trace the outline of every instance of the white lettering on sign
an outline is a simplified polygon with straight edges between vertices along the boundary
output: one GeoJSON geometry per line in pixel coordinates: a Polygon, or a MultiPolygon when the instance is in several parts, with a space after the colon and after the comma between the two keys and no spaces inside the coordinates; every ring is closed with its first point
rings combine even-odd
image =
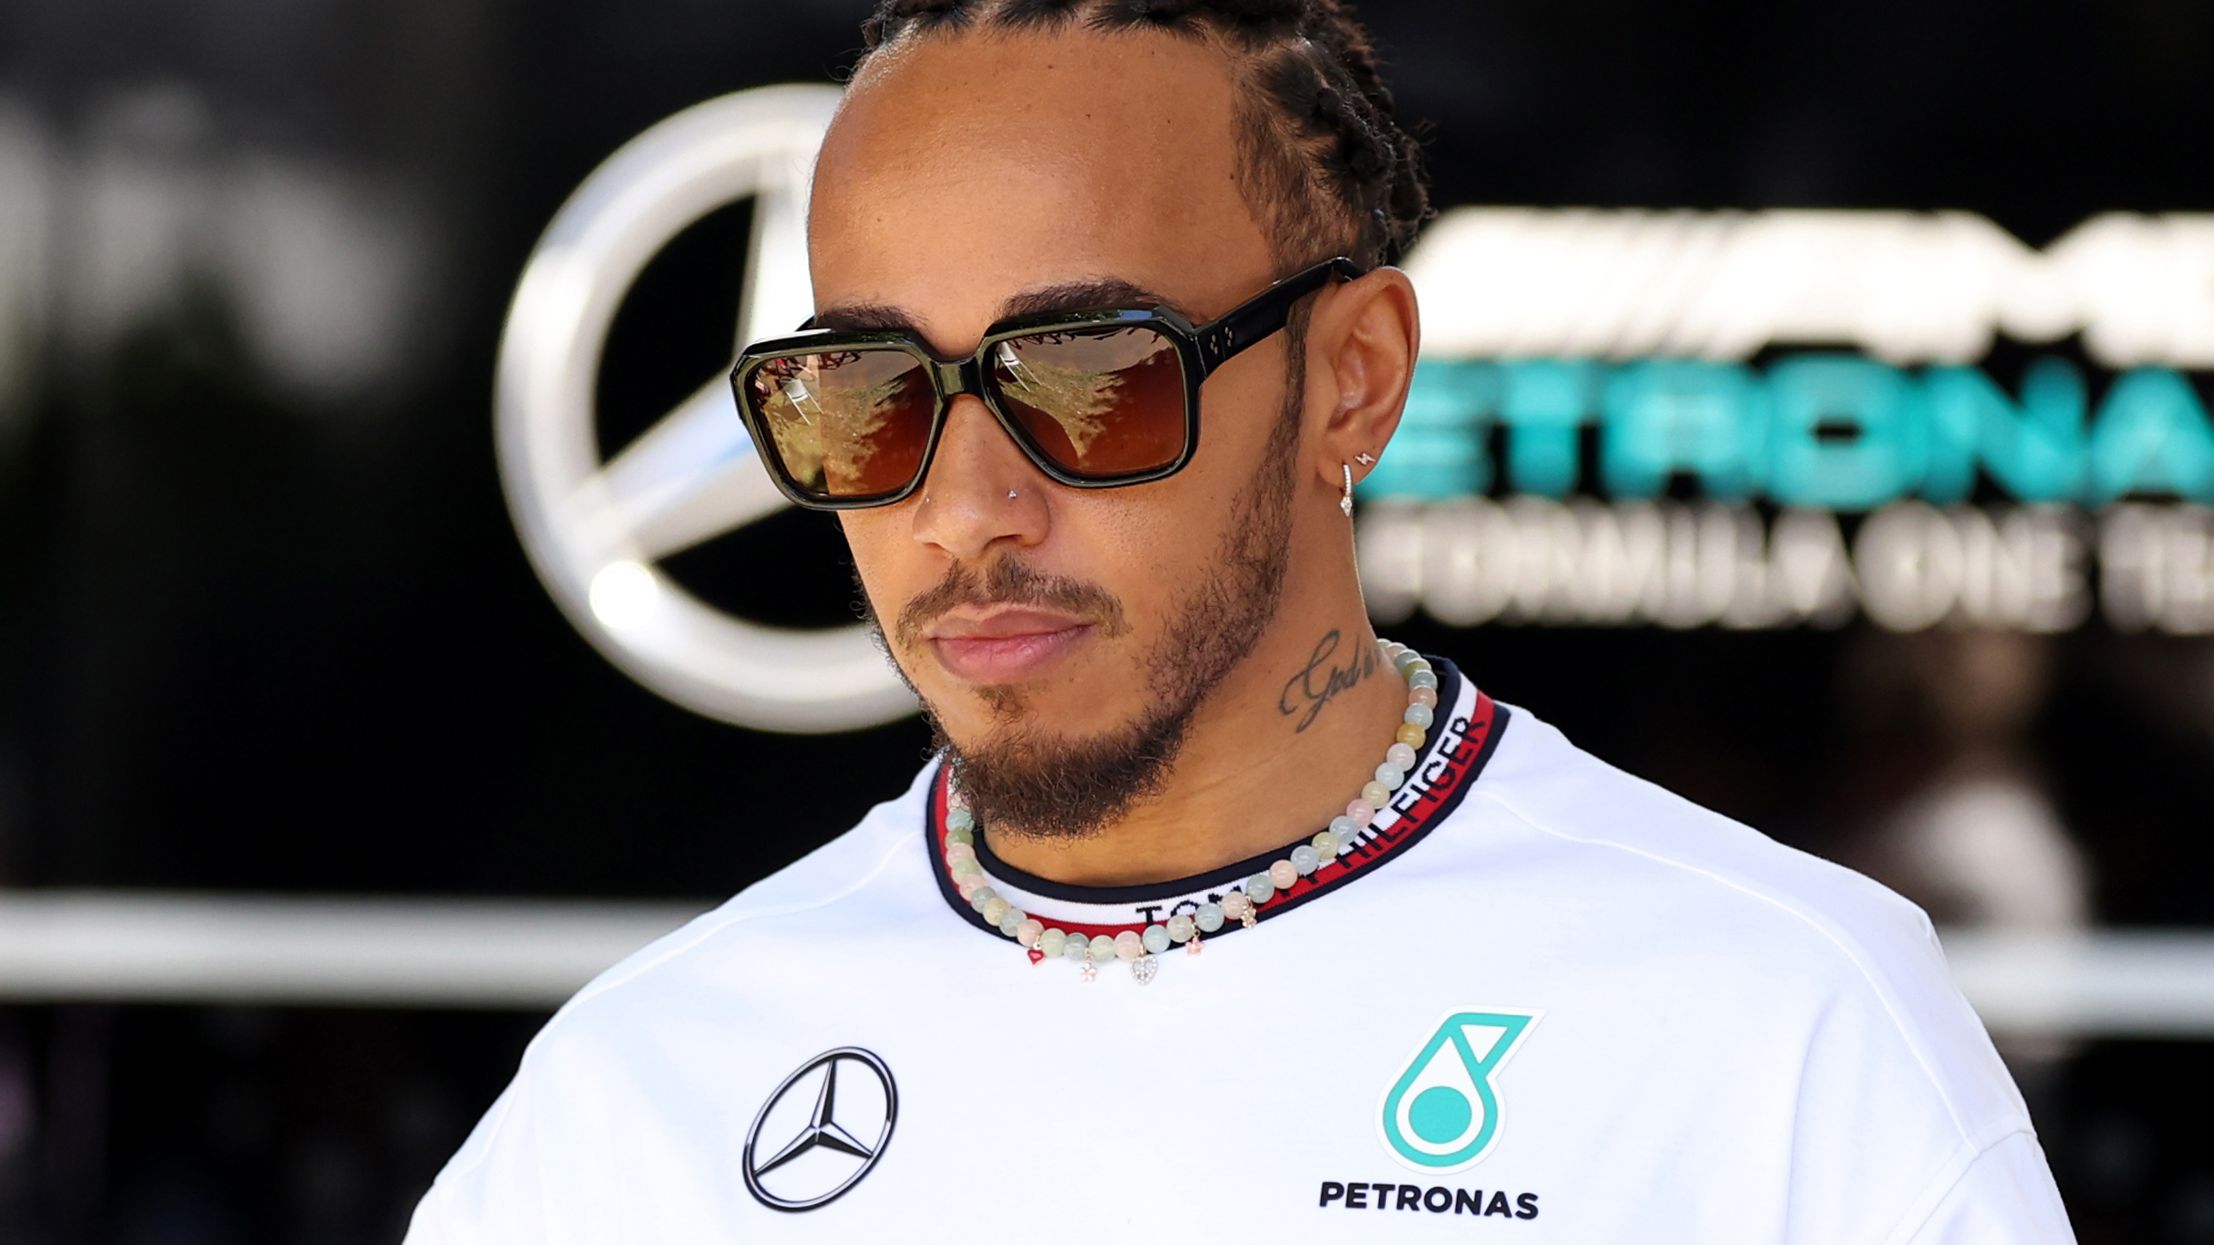
{"type": "Polygon", "coordinates": [[[1423,233],[1404,264],[1421,295],[1425,352],[1438,357],[1623,359],[1657,356],[1741,361],[1774,344],[1850,344],[1891,363],[1970,363],[1984,358],[1998,333],[2025,342],[2050,342],[2080,331],[2090,357],[2115,370],[2147,364],[2214,369],[2214,215],[2110,213],[2087,220],[2040,252],[1979,215],[1957,212],[1797,210],[1721,212],[1460,207],[1446,212],[1423,233]]]}

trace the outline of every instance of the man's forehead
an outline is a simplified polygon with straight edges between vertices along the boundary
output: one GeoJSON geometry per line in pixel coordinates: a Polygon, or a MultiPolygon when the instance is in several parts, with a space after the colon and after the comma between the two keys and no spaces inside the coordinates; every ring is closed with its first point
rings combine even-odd
{"type": "Polygon", "coordinates": [[[810,210],[810,252],[819,323],[844,327],[908,327],[952,350],[975,339],[990,323],[1019,314],[1116,305],[1166,305],[1192,316],[1271,273],[1271,254],[1239,186],[1232,88],[1221,56],[1198,44],[1164,35],[1097,35],[1071,32],[1049,37],[956,33],[927,35],[858,79],[824,143],[810,210]]]}
{"type": "Polygon", "coordinates": [[[1078,28],[1026,34],[986,31],[934,33],[876,55],[851,84],[824,143],[821,169],[832,182],[957,179],[983,164],[1040,164],[1065,175],[1079,163],[1130,178],[1229,174],[1235,165],[1237,94],[1226,58],[1196,41],[1153,32],[1097,33],[1078,28]]]}

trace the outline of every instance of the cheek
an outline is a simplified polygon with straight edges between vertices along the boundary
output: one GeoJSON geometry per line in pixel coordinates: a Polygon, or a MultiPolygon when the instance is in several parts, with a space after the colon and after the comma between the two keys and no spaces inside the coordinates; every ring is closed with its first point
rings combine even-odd
{"type": "Polygon", "coordinates": [[[1241,497],[1252,486],[1272,432],[1282,415],[1284,354],[1279,350],[1255,349],[1211,376],[1202,393],[1200,451],[1185,469],[1169,479],[1127,490],[1110,490],[1079,503],[1085,546],[1098,552],[1102,565],[1088,575],[1111,582],[1132,610],[1148,605],[1147,613],[1158,620],[1179,606],[1220,556],[1241,497]]]}
{"type": "Polygon", "coordinates": [[[1201,393],[1199,451],[1187,469],[1172,480],[1187,497],[1179,500],[1192,521],[1217,532],[1242,494],[1252,486],[1283,415],[1285,359],[1279,350],[1257,349],[1234,360],[1208,380],[1201,393]]]}
{"type": "Polygon", "coordinates": [[[1209,556],[1215,539],[1210,516],[1185,512],[1139,495],[1118,512],[1102,517],[1094,527],[1095,535],[1083,542],[1090,551],[1089,565],[1071,568],[1074,573],[1100,583],[1120,599],[1135,624],[1149,632],[1169,617],[1195,571],[1209,556]]]}
{"type": "Polygon", "coordinates": [[[911,556],[903,561],[900,555],[903,544],[911,554],[915,547],[911,540],[902,541],[898,533],[904,529],[891,522],[892,511],[905,509],[901,506],[874,510],[841,513],[839,519],[855,568],[872,603],[880,614],[893,613],[918,590],[907,581],[919,572],[905,564],[916,560],[911,556]]]}

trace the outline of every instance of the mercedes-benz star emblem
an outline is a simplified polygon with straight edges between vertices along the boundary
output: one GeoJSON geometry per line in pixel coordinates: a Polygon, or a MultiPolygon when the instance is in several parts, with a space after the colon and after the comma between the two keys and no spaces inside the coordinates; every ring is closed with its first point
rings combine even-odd
{"type": "Polygon", "coordinates": [[[637,136],[591,174],[557,213],[525,267],[502,336],[495,387],[498,457],[509,504],[530,561],[567,616],[602,653],[646,686],[696,711],[746,726],[778,731],[835,732],[887,722],[913,712],[914,702],[859,623],[823,629],[789,629],[725,613],[687,591],[660,567],[663,560],[787,509],[745,435],[720,361],[701,370],[700,387],[628,446],[601,446],[595,411],[600,363],[619,308],[648,263],[698,220],[736,201],[753,200],[753,230],[735,342],[789,331],[812,307],[804,241],[805,202],[812,161],[841,93],[829,85],[782,85],[749,90],[696,105],[637,136]]]}
{"type": "Polygon", "coordinates": [[[859,1182],[877,1164],[890,1140],[897,1114],[897,1091],[887,1064],[871,1051],[856,1047],[841,1047],[820,1054],[786,1077],[757,1114],[747,1135],[743,1155],[744,1179],[754,1198],[775,1210],[794,1212],[811,1210],[835,1200],[859,1182]]]}

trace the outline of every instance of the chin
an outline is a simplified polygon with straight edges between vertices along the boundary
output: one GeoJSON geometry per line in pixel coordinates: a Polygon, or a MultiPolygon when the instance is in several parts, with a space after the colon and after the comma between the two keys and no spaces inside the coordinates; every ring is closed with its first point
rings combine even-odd
{"type": "Polygon", "coordinates": [[[927,704],[943,735],[965,753],[1015,745],[1019,748],[1054,747],[1079,742],[1119,725],[1120,719],[1098,720],[1101,704],[1071,693],[1066,680],[1043,679],[1005,684],[955,684],[944,696],[930,699],[927,704]]]}

